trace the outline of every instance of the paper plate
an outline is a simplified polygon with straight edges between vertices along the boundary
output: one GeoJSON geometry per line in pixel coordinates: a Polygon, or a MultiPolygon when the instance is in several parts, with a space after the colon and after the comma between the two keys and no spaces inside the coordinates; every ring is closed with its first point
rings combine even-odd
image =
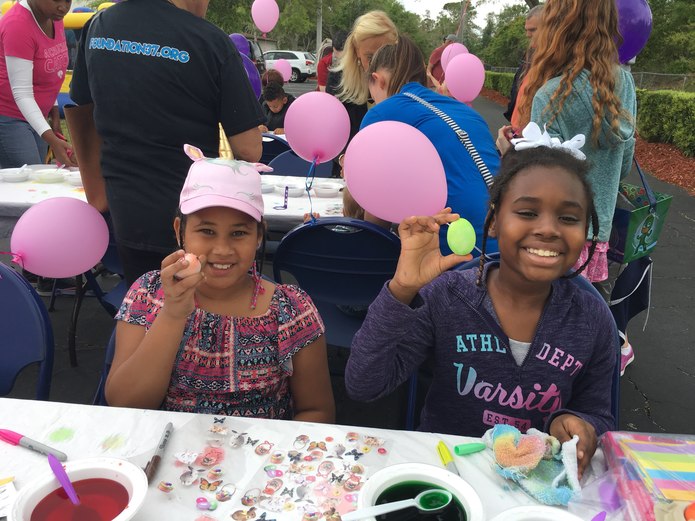
{"type": "Polygon", "coordinates": [[[548,506],[538,505],[530,505],[526,506],[521,506],[510,509],[503,512],[494,517],[489,521],[583,521],[582,519],[571,513],[563,509],[548,506]]]}

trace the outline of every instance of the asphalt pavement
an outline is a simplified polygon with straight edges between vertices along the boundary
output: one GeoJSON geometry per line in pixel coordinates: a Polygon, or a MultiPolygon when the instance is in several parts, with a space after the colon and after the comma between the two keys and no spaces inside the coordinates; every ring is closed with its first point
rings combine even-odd
{"type": "MultiPolygon", "coordinates": [[[[652,189],[673,195],[673,202],[656,250],[653,255],[653,284],[650,310],[634,318],[628,329],[630,340],[635,350],[636,359],[627,369],[621,383],[621,429],[651,432],[695,433],[695,353],[692,336],[695,324],[695,301],[692,269],[695,264],[695,199],[679,188],[648,176],[652,189]]],[[[101,372],[105,347],[113,327],[113,321],[94,298],[87,298],[80,312],[77,333],[78,367],[69,367],[67,347],[67,332],[72,310],[73,297],[60,296],[51,315],[56,345],[51,400],[78,403],[91,403],[101,372]]],[[[376,403],[364,405],[346,399],[340,376],[334,379],[339,423],[389,428],[402,428],[404,394],[403,390],[376,403]]],[[[494,136],[504,122],[502,106],[483,98],[478,98],[472,105],[487,121],[494,136]]],[[[10,396],[18,398],[33,398],[37,371],[29,367],[19,377],[10,396]]],[[[286,91],[296,96],[316,89],[315,81],[310,80],[304,83],[288,84],[286,91]]],[[[345,353],[332,352],[332,365],[338,367],[345,362],[345,353]]],[[[9,239],[1,239],[0,251],[9,251],[9,239]]],[[[9,256],[1,256],[2,262],[9,263],[9,256]]],[[[265,272],[269,274],[273,271],[267,266],[265,272]]],[[[105,279],[104,284],[114,283],[105,279]]],[[[639,183],[633,177],[630,182],[639,183]]]]}

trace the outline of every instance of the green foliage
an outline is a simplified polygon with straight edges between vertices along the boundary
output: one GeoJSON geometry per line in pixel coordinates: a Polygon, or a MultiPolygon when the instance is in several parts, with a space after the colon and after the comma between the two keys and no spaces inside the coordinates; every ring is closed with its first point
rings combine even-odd
{"type": "Polygon", "coordinates": [[[637,123],[640,136],[650,141],[670,143],[676,146],[687,156],[695,156],[695,93],[690,93],[670,91],[650,91],[637,89],[638,111],[637,123]]]}
{"type": "Polygon", "coordinates": [[[509,96],[511,90],[514,74],[510,73],[494,72],[486,71],[485,78],[484,87],[490,89],[494,90],[505,96],[509,96]]]}
{"type": "Polygon", "coordinates": [[[528,44],[528,40],[525,35],[524,24],[526,19],[522,16],[518,16],[510,21],[497,27],[489,43],[481,52],[480,57],[485,63],[496,66],[511,67],[517,67],[526,51],[528,44]]]}
{"type": "Polygon", "coordinates": [[[695,11],[692,0],[648,0],[653,14],[652,33],[643,51],[638,55],[634,70],[678,74],[695,72],[695,40],[693,36],[695,32],[695,11]]]}

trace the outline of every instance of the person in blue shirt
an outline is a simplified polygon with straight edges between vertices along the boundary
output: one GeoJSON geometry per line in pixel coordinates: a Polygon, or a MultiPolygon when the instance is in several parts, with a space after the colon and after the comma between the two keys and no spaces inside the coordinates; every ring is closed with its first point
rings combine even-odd
{"type": "MultiPolygon", "coordinates": [[[[416,128],[426,135],[436,148],[442,161],[446,176],[448,193],[446,205],[471,222],[478,238],[476,245],[479,249],[489,197],[487,185],[473,159],[450,126],[439,115],[406,94],[412,94],[433,105],[451,118],[463,130],[467,132],[481,159],[492,175],[496,175],[499,168],[499,156],[492,136],[484,119],[473,109],[455,99],[438,94],[426,87],[427,79],[424,56],[411,39],[401,35],[397,43],[383,46],[374,55],[368,68],[369,90],[376,104],[364,117],[361,128],[377,122],[389,120],[403,122],[416,128]]],[[[489,240],[487,247],[488,252],[497,252],[496,240],[489,240]]],[[[445,240],[439,240],[443,254],[451,253],[445,240]]],[[[446,229],[441,233],[441,239],[445,239],[446,229]]]]}

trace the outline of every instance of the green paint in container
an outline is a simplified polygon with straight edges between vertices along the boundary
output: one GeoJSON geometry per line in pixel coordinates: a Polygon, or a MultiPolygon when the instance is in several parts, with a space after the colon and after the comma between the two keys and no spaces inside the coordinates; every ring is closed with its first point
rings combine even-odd
{"type": "MultiPolygon", "coordinates": [[[[411,520],[454,521],[467,521],[465,509],[455,495],[449,505],[433,513],[421,512],[415,507],[377,516],[378,521],[407,521],[411,520]]],[[[393,502],[413,498],[425,490],[437,489],[445,490],[441,487],[431,483],[416,481],[405,481],[386,488],[377,498],[375,505],[393,502]]],[[[423,500],[432,503],[431,508],[437,508],[447,498],[447,494],[427,494],[423,500]]]]}

